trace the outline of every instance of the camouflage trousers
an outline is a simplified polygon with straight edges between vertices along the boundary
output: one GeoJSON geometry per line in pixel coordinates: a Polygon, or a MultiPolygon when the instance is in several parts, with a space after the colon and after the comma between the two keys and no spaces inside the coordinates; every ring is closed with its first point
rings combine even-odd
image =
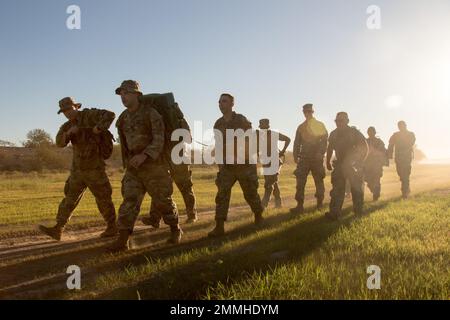
{"type": "Polygon", "coordinates": [[[410,159],[400,160],[396,160],[396,169],[397,173],[400,178],[401,182],[401,190],[403,195],[408,195],[410,192],[410,176],[412,168],[410,159]]]}
{"type": "Polygon", "coordinates": [[[261,201],[263,206],[263,207],[267,207],[271,197],[271,196],[273,192],[276,207],[280,207],[282,203],[281,198],[280,191],[278,183],[279,179],[279,173],[272,175],[264,175],[264,186],[265,192],[263,197],[261,201]]]}
{"type": "Polygon", "coordinates": [[[216,179],[216,183],[218,190],[215,200],[216,204],[216,208],[215,219],[226,221],[228,213],[231,195],[231,191],[234,184],[238,181],[244,194],[244,198],[251,208],[252,212],[255,214],[261,214],[264,210],[262,206],[260,197],[258,193],[258,178],[256,165],[238,164],[236,165],[221,165],[216,179]]]}
{"type": "Polygon", "coordinates": [[[91,191],[95,198],[97,206],[106,223],[111,223],[115,221],[116,217],[115,208],[112,199],[112,187],[104,169],[79,170],[73,170],[70,175],[65,184],[64,191],[65,197],[60,203],[56,219],[59,226],[65,226],[70,219],[74,210],[77,206],[87,188],[91,191]]]}
{"type": "Polygon", "coordinates": [[[315,196],[318,201],[323,201],[325,192],[324,179],[326,175],[324,166],[323,161],[323,157],[319,159],[300,159],[294,174],[296,177],[296,191],[295,198],[299,206],[303,206],[304,202],[305,194],[305,188],[307,181],[307,177],[311,171],[315,184],[316,189],[315,196]]]}
{"type": "MultiPolygon", "coordinates": [[[[183,198],[185,205],[186,213],[189,218],[193,218],[197,217],[197,213],[196,202],[195,194],[193,189],[192,174],[189,165],[185,164],[176,165],[170,163],[170,174],[175,184],[179,190],[183,198]]],[[[155,221],[160,221],[162,216],[161,212],[158,211],[152,200],[150,211],[150,217],[155,221]]]]}
{"type": "Polygon", "coordinates": [[[335,164],[331,176],[332,189],[330,193],[331,198],[330,205],[330,213],[337,216],[340,215],[342,208],[345,196],[346,181],[350,182],[351,193],[352,195],[353,209],[355,213],[361,213],[363,209],[364,197],[364,184],[362,170],[360,169],[355,169],[352,165],[335,164]]]}
{"type": "Polygon", "coordinates": [[[132,231],[140,211],[141,205],[144,197],[146,193],[150,194],[154,208],[160,212],[166,225],[174,226],[178,224],[178,214],[176,206],[172,199],[172,195],[173,191],[172,182],[167,165],[151,163],[147,162],[137,169],[128,167],[122,181],[122,190],[123,202],[119,209],[118,226],[120,230],[128,230],[132,231]]]}
{"type": "Polygon", "coordinates": [[[383,174],[383,167],[381,166],[369,166],[364,168],[364,179],[367,183],[367,185],[371,193],[373,194],[374,198],[376,198],[380,197],[381,189],[381,178],[383,174]]]}

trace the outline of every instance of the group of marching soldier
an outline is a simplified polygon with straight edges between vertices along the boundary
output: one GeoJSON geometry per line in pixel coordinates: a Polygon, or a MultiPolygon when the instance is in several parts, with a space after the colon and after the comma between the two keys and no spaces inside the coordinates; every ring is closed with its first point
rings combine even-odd
{"type": "MultiPolygon", "coordinates": [[[[169,243],[178,244],[182,236],[177,208],[172,198],[174,181],[182,195],[186,206],[187,223],[193,223],[198,219],[191,171],[188,164],[175,164],[171,159],[171,151],[166,142],[164,118],[154,108],[141,102],[142,93],[138,82],[126,79],[115,92],[120,97],[125,109],[116,122],[125,170],[121,190],[123,198],[117,217],[112,198],[112,188],[105,170],[105,158],[99,145],[115,118],[115,114],[107,110],[80,108],[81,104],[75,102],[73,98],[67,97],[60,100],[58,113],[64,113],[68,121],[62,125],[56,137],[56,144],[61,148],[71,143],[73,150],[72,168],[64,189],[65,196],[59,205],[55,227],[39,226],[40,231],[59,241],[64,229],[87,187],[94,196],[99,210],[107,225],[106,230],[100,234],[102,238],[117,237],[109,249],[112,253],[129,249],[129,240],[140,211],[144,196],[148,193],[152,200],[150,214],[142,219],[142,223],[158,228],[162,219],[170,228],[169,243]]],[[[295,214],[304,213],[305,186],[308,174],[312,174],[316,188],[315,196],[318,209],[323,206],[325,191],[324,181],[326,168],[331,171],[331,201],[326,216],[332,219],[339,219],[345,195],[346,184],[350,184],[354,213],[363,214],[364,179],[376,202],[380,196],[380,182],[383,172],[383,166],[387,166],[395,151],[396,168],[402,184],[402,194],[405,199],[410,194],[409,181],[415,136],[408,130],[404,121],[398,123],[399,131],[392,136],[387,151],[383,142],[377,137],[375,128],[369,127],[367,140],[356,128],[349,126],[348,114],[340,111],[335,118],[336,129],[329,134],[324,124],[315,118],[312,104],[303,105],[305,120],[297,129],[293,149],[294,161],[298,164],[295,172],[297,185],[295,198],[298,205],[290,211],[295,214]]],[[[218,189],[216,194],[215,227],[207,236],[214,237],[223,235],[229,209],[232,186],[239,181],[245,199],[253,212],[256,226],[263,222],[263,213],[273,193],[276,208],[282,206],[280,191],[278,184],[279,173],[268,170],[268,164],[263,165],[265,195],[261,199],[258,193],[258,180],[257,165],[250,162],[227,162],[219,165],[216,183],[218,189]]],[[[234,111],[234,97],[227,93],[220,95],[219,106],[222,116],[214,125],[214,129],[226,135],[227,130],[249,130],[253,127],[246,117],[234,111]]],[[[267,144],[274,140],[269,137],[274,134],[284,145],[277,158],[281,166],[291,139],[278,132],[271,131],[268,119],[261,119],[258,132],[264,130],[268,137],[267,144]]],[[[223,154],[227,152],[226,140],[222,142],[223,154]]]]}

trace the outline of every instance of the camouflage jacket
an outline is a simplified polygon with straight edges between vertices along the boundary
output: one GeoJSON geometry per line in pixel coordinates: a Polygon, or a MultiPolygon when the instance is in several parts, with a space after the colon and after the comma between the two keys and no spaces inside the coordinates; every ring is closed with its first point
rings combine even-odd
{"type": "MultiPolygon", "coordinates": [[[[245,132],[252,129],[251,123],[244,115],[233,112],[231,121],[226,121],[224,117],[219,118],[214,125],[214,130],[219,132],[223,135],[220,138],[215,131],[215,138],[216,156],[218,157],[217,149],[222,148],[223,156],[223,163],[228,156],[234,159],[233,164],[237,164],[238,152],[243,153],[245,157],[245,163],[249,163],[249,143],[248,139],[245,139],[245,143],[240,146],[237,137],[234,138],[234,155],[227,155],[226,136],[226,130],[230,129],[235,130],[241,129],[245,132]]],[[[216,159],[217,162],[221,159],[216,159]]],[[[255,149],[256,151],[256,144],[255,149]]]]}
{"type": "Polygon", "coordinates": [[[340,129],[336,129],[330,133],[327,153],[331,154],[334,150],[336,159],[337,164],[348,164],[354,166],[362,167],[368,153],[368,146],[365,138],[359,130],[354,127],[347,126],[347,127],[340,129]]]}
{"type": "Polygon", "coordinates": [[[389,141],[388,154],[390,159],[393,159],[394,149],[395,147],[395,159],[400,160],[411,161],[413,157],[413,148],[415,144],[416,139],[414,133],[409,131],[403,132],[400,131],[393,134],[389,141]]]}
{"type": "Polygon", "coordinates": [[[56,142],[57,146],[62,148],[67,146],[70,141],[73,147],[73,155],[72,170],[87,170],[91,169],[104,168],[105,163],[100,153],[98,136],[91,131],[95,127],[101,130],[108,130],[116,115],[112,111],[97,109],[87,109],[87,108],[78,112],[76,120],[72,121],[68,121],[61,126],[56,137],[56,142]],[[78,133],[67,137],[66,131],[76,125],[79,129],[78,133]]]}
{"type": "Polygon", "coordinates": [[[128,165],[128,161],[135,155],[142,153],[149,155],[147,161],[152,161],[157,162],[161,161],[161,157],[165,142],[165,128],[163,118],[153,107],[145,105],[140,105],[139,109],[134,112],[130,112],[126,110],[120,115],[116,124],[118,131],[121,146],[123,165],[125,169],[128,165]]]}
{"type": "Polygon", "coordinates": [[[365,166],[368,167],[381,167],[384,165],[386,165],[388,160],[387,153],[384,142],[380,139],[375,137],[373,138],[367,138],[366,140],[369,148],[369,152],[365,162],[365,166]]]}
{"type": "Polygon", "coordinates": [[[297,129],[293,149],[293,153],[294,159],[318,159],[319,161],[323,161],[323,157],[327,149],[327,145],[328,133],[324,124],[314,118],[308,121],[304,121],[297,129]]]}

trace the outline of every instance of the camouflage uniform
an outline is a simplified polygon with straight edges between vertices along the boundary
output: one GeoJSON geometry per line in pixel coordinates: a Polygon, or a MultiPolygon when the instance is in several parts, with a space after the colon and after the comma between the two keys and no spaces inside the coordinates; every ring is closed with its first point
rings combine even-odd
{"type": "Polygon", "coordinates": [[[363,175],[362,171],[363,163],[367,155],[368,149],[367,143],[365,138],[356,128],[347,126],[345,128],[332,131],[329,138],[328,153],[330,155],[335,152],[336,159],[333,163],[333,170],[331,176],[332,189],[330,193],[331,198],[330,205],[330,216],[337,217],[340,215],[345,196],[345,191],[346,179],[350,182],[354,212],[358,214],[362,213],[363,208],[364,196],[363,175]]]}
{"type": "Polygon", "coordinates": [[[71,173],[65,184],[64,190],[65,196],[59,206],[57,217],[57,225],[63,227],[68,221],[86,189],[89,188],[96,200],[97,206],[105,221],[109,224],[115,223],[115,209],[112,200],[112,190],[111,185],[105,171],[105,163],[100,153],[98,141],[98,136],[92,132],[92,128],[96,126],[103,131],[109,128],[115,117],[114,113],[106,110],[92,109],[84,109],[78,112],[76,121],[68,121],[62,125],[57,134],[56,139],[56,143],[58,147],[65,147],[71,141],[73,148],[73,159],[71,173]],[[68,137],[64,134],[73,126],[77,126],[79,129],[78,133],[68,137]]]}
{"type": "MultiPolygon", "coordinates": [[[[232,186],[238,181],[244,194],[244,198],[250,206],[252,211],[257,217],[261,216],[263,209],[258,191],[258,177],[256,164],[251,164],[248,162],[247,145],[245,148],[247,160],[245,164],[223,164],[219,165],[219,171],[217,175],[216,182],[218,189],[215,201],[216,203],[216,210],[215,217],[216,221],[226,221],[228,213],[232,186]]],[[[245,131],[252,128],[251,124],[246,117],[240,114],[233,112],[232,119],[228,122],[222,117],[216,121],[214,128],[222,133],[224,141],[226,138],[226,129],[232,129],[234,130],[241,129],[245,131]]],[[[226,156],[226,144],[223,140],[223,155],[226,156]]],[[[235,161],[237,153],[237,145],[235,142],[235,161]]],[[[219,142],[216,139],[216,144],[219,142]]]]}
{"type": "Polygon", "coordinates": [[[169,167],[162,154],[164,143],[164,123],[162,117],[154,108],[144,105],[140,105],[139,109],[132,113],[126,110],[120,115],[116,125],[118,129],[121,144],[123,164],[126,169],[122,182],[122,188],[123,202],[120,207],[119,212],[118,224],[119,230],[127,230],[132,232],[144,197],[146,193],[150,193],[154,207],[162,214],[164,222],[172,227],[178,227],[178,215],[176,206],[172,199],[173,188],[171,179],[169,173],[169,167]],[[132,157],[141,153],[145,153],[148,157],[144,163],[137,169],[127,164],[132,157]]]}
{"type": "Polygon", "coordinates": [[[411,165],[413,157],[413,148],[416,140],[415,136],[413,132],[408,131],[402,132],[400,131],[393,134],[389,141],[388,154],[390,159],[392,159],[395,147],[395,157],[396,169],[401,181],[401,190],[404,197],[408,196],[410,192],[410,183],[411,165]]]}
{"type": "Polygon", "coordinates": [[[367,183],[369,189],[373,195],[374,200],[377,200],[380,196],[381,189],[381,185],[380,180],[383,175],[383,166],[387,164],[387,151],[383,142],[381,139],[375,137],[366,139],[369,148],[369,152],[364,165],[364,178],[367,183]]]}
{"type": "Polygon", "coordinates": [[[293,153],[294,159],[298,159],[297,167],[294,173],[296,177],[296,193],[295,198],[298,204],[298,207],[303,207],[305,190],[308,175],[311,171],[315,183],[316,189],[315,196],[319,204],[323,201],[325,192],[324,179],[326,175],[324,165],[324,155],[326,151],[328,134],[324,124],[313,117],[310,121],[306,120],[297,128],[296,135],[294,142],[293,153]]]}
{"type": "MultiPolygon", "coordinates": [[[[172,178],[180,192],[183,198],[185,205],[187,217],[192,221],[197,219],[197,214],[196,201],[195,194],[193,188],[192,176],[192,172],[188,164],[174,164],[171,160],[171,150],[165,150],[165,154],[167,161],[169,165],[170,174],[172,178]]],[[[155,207],[152,202],[150,210],[150,218],[151,224],[156,226],[160,224],[159,223],[161,218],[161,213],[157,211],[155,207]]],[[[183,117],[182,122],[182,128],[188,130],[190,133],[190,127],[186,120],[183,117]]]]}
{"type": "MultiPolygon", "coordinates": [[[[173,181],[176,185],[180,192],[183,198],[185,205],[188,218],[193,219],[197,219],[197,214],[196,201],[195,194],[193,188],[192,176],[192,172],[189,165],[185,164],[181,164],[177,165],[172,163],[169,158],[168,162],[170,174],[173,181]]],[[[158,224],[161,218],[161,215],[159,211],[157,211],[152,200],[150,211],[150,218],[154,223],[158,224]]]]}

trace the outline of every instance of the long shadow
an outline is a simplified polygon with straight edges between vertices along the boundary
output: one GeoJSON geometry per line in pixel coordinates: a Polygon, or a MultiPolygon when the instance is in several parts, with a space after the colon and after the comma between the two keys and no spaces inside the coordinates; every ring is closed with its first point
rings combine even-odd
{"type": "MultiPolygon", "coordinates": [[[[76,252],[62,252],[52,256],[42,258],[31,262],[27,261],[17,264],[0,268],[1,274],[10,276],[2,279],[2,287],[17,284],[20,276],[20,282],[35,279],[37,274],[44,272],[49,273],[48,266],[52,266],[54,270],[60,269],[61,275],[55,277],[52,282],[47,279],[26,285],[16,290],[0,290],[0,298],[13,295],[17,292],[29,291],[55,284],[56,289],[42,294],[38,298],[51,298],[60,297],[62,290],[65,294],[65,269],[68,265],[98,257],[104,254],[104,245],[107,241],[94,238],[67,244],[57,248],[57,250],[76,250],[76,252]],[[83,245],[95,245],[95,247],[83,248],[83,245]],[[26,271],[27,275],[21,274],[20,270],[26,271]]],[[[100,273],[115,270],[119,270],[130,265],[138,265],[147,263],[149,258],[160,259],[172,257],[195,249],[206,248],[212,249],[217,248],[229,241],[250,235],[256,231],[252,223],[229,231],[225,237],[212,240],[205,237],[176,246],[145,247],[120,256],[116,259],[94,268],[89,272],[92,278],[96,278],[100,273]]],[[[291,237],[297,234],[302,234],[304,230],[317,229],[317,233],[320,233],[320,229],[329,226],[333,226],[311,249],[312,250],[324,241],[340,227],[345,224],[344,221],[336,223],[327,223],[323,217],[312,221],[296,224],[292,234],[288,229],[273,239],[275,242],[281,238],[291,237]]],[[[135,233],[134,241],[142,246],[150,243],[154,245],[158,241],[163,242],[167,236],[167,231],[157,232],[146,229],[135,233]]],[[[267,217],[263,229],[269,229],[284,221],[297,218],[289,213],[282,213],[267,217]]],[[[136,288],[125,288],[109,293],[104,297],[135,297],[136,288]]],[[[191,289],[177,291],[177,297],[182,298],[198,297],[202,290],[193,291],[191,289]]],[[[187,265],[178,270],[168,271],[167,277],[173,278],[174,274],[187,274],[192,267],[187,265]]],[[[210,225],[212,221],[188,226],[185,231],[196,231],[205,229],[205,226],[210,225]]],[[[236,212],[232,217],[233,222],[248,219],[252,214],[236,212]]],[[[258,243],[249,243],[243,248],[237,249],[236,254],[250,250],[252,246],[258,247],[258,243]]],[[[266,262],[254,267],[262,270],[272,267],[271,263],[266,262]]],[[[211,281],[220,281],[225,279],[214,275],[211,281]]],[[[307,208],[306,213],[314,211],[313,207],[307,208]]],[[[351,210],[345,209],[344,216],[351,210]]],[[[375,210],[381,207],[373,207],[371,211],[375,210]]],[[[149,295],[156,299],[162,297],[149,295]]],[[[157,283],[157,286],[161,285],[165,287],[163,283],[157,283]]],[[[144,283],[154,281],[150,279],[144,283]]],[[[35,292],[39,295],[39,289],[35,292]]],[[[50,253],[53,248],[49,248],[50,253]]],[[[172,298],[172,295],[166,297],[172,298]]]]}
{"type": "MultiPolygon", "coordinates": [[[[33,245],[23,251],[0,255],[3,263],[11,262],[0,268],[0,298],[26,291],[31,291],[35,288],[44,288],[53,284],[60,289],[64,289],[66,277],[65,270],[71,264],[81,265],[83,261],[108,255],[105,250],[105,245],[114,241],[96,237],[64,243],[53,242],[41,244],[42,248],[37,248],[33,245]],[[14,260],[29,256],[37,257],[29,260],[14,262],[14,260]]],[[[88,268],[87,272],[93,276],[98,273],[127,266],[131,263],[143,263],[147,261],[143,254],[160,257],[173,255],[182,250],[197,244],[195,240],[178,246],[168,246],[164,244],[168,236],[168,227],[157,230],[151,228],[138,230],[133,235],[132,241],[136,249],[128,253],[120,255],[112,261],[108,261],[104,264],[100,264],[94,268],[88,268]]],[[[206,235],[206,228],[213,224],[212,220],[183,226],[186,233],[204,230],[206,235]]],[[[242,209],[238,209],[233,216],[233,220],[238,222],[249,218],[249,213],[240,214],[242,209]]],[[[208,243],[207,239],[201,239],[202,244],[208,243]]],[[[83,273],[86,279],[86,268],[83,273]]]]}
{"type": "MultiPolygon", "coordinates": [[[[264,238],[250,241],[229,251],[226,255],[219,253],[199,258],[189,263],[150,276],[150,278],[130,287],[120,288],[101,294],[98,299],[136,299],[138,291],[142,299],[198,299],[202,297],[208,287],[219,282],[239,281],[249,272],[257,271],[264,272],[283,262],[300,260],[306,255],[318,248],[331,236],[342,227],[347,227],[361,216],[349,215],[351,208],[347,208],[343,212],[342,220],[336,221],[330,221],[323,216],[305,220],[300,220],[289,227],[264,238]],[[280,260],[274,259],[266,252],[269,247],[271,252],[284,251],[287,246],[291,249],[287,257],[280,260]],[[259,251],[265,252],[259,255],[254,253],[259,251]],[[298,248],[293,248],[293,244],[298,244],[298,248]]],[[[244,237],[255,232],[254,227],[248,226],[243,226],[232,231],[225,237],[219,240],[211,241],[200,240],[189,246],[188,251],[196,248],[216,248],[225,242],[244,237]]],[[[288,213],[268,218],[264,229],[271,229],[278,222],[297,219],[288,213]]],[[[378,203],[367,210],[365,216],[375,211],[385,207],[388,203],[378,203]]],[[[148,257],[159,257],[156,252],[149,252],[148,257]]],[[[178,247],[176,255],[186,251],[182,247],[178,247]]]]}

